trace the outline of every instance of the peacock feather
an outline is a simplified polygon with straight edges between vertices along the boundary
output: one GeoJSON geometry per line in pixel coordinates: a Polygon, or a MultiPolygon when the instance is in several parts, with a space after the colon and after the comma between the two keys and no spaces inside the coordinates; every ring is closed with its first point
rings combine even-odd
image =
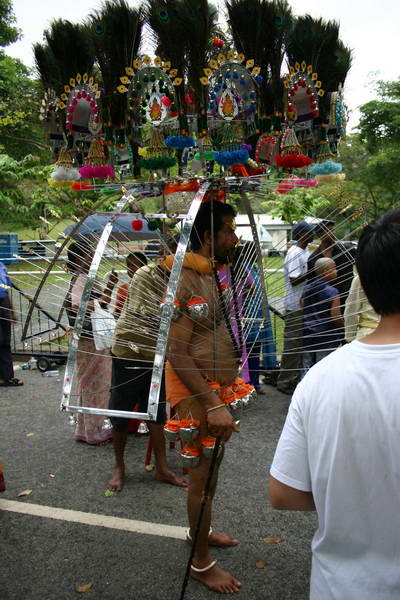
{"type": "Polygon", "coordinates": [[[127,112],[127,95],[116,93],[116,89],[120,82],[120,78],[124,73],[124,69],[131,66],[139,51],[143,22],[141,10],[130,7],[125,0],[106,0],[100,10],[93,12],[89,17],[87,25],[90,34],[90,38],[93,45],[97,64],[100,72],[104,94],[102,101],[104,121],[117,128],[124,126],[127,112]]]}

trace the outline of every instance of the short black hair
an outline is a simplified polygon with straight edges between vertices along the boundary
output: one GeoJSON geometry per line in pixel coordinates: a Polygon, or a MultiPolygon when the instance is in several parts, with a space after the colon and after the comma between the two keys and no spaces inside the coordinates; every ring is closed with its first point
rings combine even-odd
{"type": "Polygon", "coordinates": [[[77,259],[83,259],[86,255],[94,253],[94,249],[89,240],[82,238],[79,240],[74,240],[69,246],[67,252],[67,270],[73,273],[77,271],[77,259]]]}
{"type": "Polygon", "coordinates": [[[135,259],[139,261],[142,265],[147,265],[148,261],[147,258],[144,253],[143,253],[139,251],[136,251],[129,253],[127,257],[126,258],[126,265],[130,259],[135,259]]]}
{"type": "Polygon", "coordinates": [[[359,239],[356,260],[356,264],[361,283],[367,297],[374,310],[380,315],[387,315],[400,313],[400,287],[399,283],[400,263],[400,209],[395,209],[387,212],[378,220],[364,228],[359,239]]]}
{"type": "Polygon", "coordinates": [[[207,231],[211,232],[213,220],[213,226],[214,236],[220,231],[223,225],[223,218],[227,216],[234,218],[237,215],[234,209],[231,205],[215,200],[211,200],[201,204],[194,223],[190,238],[192,249],[195,251],[201,248],[204,242],[204,235],[207,231]]]}

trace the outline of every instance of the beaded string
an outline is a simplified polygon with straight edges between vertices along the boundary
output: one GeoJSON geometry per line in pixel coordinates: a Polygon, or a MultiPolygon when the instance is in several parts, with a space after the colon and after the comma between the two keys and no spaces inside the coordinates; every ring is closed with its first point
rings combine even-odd
{"type": "Polygon", "coordinates": [[[235,275],[233,265],[230,265],[229,269],[231,282],[232,286],[233,296],[233,301],[235,317],[237,324],[238,328],[239,348],[240,351],[243,352],[244,345],[243,336],[243,331],[238,302],[238,298],[236,284],[235,275]]]}

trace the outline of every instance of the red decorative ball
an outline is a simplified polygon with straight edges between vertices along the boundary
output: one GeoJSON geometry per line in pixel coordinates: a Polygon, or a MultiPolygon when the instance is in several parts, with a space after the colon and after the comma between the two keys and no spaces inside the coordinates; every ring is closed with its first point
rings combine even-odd
{"type": "Polygon", "coordinates": [[[81,99],[82,97],[82,95],[79,91],[76,96],[77,99],[81,99]]]}
{"type": "Polygon", "coordinates": [[[295,92],[293,89],[290,93],[290,96],[293,96],[291,97],[295,96],[295,92]]]}
{"type": "Polygon", "coordinates": [[[213,46],[215,47],[222,48],[224,45],[224,41],[217,37],[213,39],[213,46]]]}
{"type": "Polygon", "coordinates": [[[296,90],[298,89],[299,85],[298,84],[294,84],[293,89],[296,90]]]}
{"type": "Polygon", "coordinates": [[[73,98],[71,102],[71,104],[75,106],[76,104],[77,106],[77,99],[75,98],[73,98]]]}
{"type": "Polygon", "coordinates": [[[311,88],[308,87],[306,91],[307,96],[308,95],[311,95],[312,93],[312,92],[311,88]]]}
{"type": "Polygon", "coordinates": [[[96,103],[92,100],[89,104],[91,108],[95,108],[96,107],[96,103]]]}
{"type": "Polygon", "coordinates": [[[313,110],[315,111],[312,111],[312,115],[313,117],[317,117],[319,116],[319,112],[317,110],[313,110]]]}
{"type": "Polygon", "coordinates": [[[86,91],[83,91],[81,92],[82,98],[86,98],[87,96],[87,95],[86,91]]]}
{"type": "Polygon", "coordinates": [[[132,221],[132,229],[135,231],[141,231],[143,228],[143,221],[138,219],[132,221]]]}
{"type": "Polygon", "coordinates": [[[194,103],[194,99],[191,93],[187,93],[184,97],[185,103],[189,105],[195,104],[194,103]]]}

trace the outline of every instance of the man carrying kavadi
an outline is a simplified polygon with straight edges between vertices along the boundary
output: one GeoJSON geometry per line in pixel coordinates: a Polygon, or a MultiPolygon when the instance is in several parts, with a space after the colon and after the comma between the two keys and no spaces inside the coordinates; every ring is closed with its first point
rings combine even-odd
{"type": "MultiPolygon", "coordinates": [[[[219,266],[229,263],[229,257],[238,242],[234,222],[235,210],[230,206],[214,199],[202,204],[196,217],[191,236],[191,251],[185,255],[175,301],[177,313],[171,324],[167,352],[166,381],[167,400],[176,411],[175,419],[184,424],[192,423],[198,431],[198,436],[189,441],[181,452],[194,458],[198,466],[189,467],[188,511],[189,527],[186,540],[191,543],[194,534],[210,463],[210,452],[206,452],[219,436],[223,444],[228,441],[233,431],[237,429],[226,402],[234,393],[232,389],[237,381],[240,352],[232,332],[217,271],[219,266]]],[[[220,568],[210,554],[209,546],[227,547],[238,545],[238,540],[226,534],[214,532],[210,529],[212,501],[217,483],[218,469],[224,452],[222,448],[212,482],[210,495],[207,500],[190,572],[192,577],[216,592],[228,594],[239,592],[241,584],[235,577],[220,568]]],[[[173,257],[169,257],[172,266],[173,257]]]]}

